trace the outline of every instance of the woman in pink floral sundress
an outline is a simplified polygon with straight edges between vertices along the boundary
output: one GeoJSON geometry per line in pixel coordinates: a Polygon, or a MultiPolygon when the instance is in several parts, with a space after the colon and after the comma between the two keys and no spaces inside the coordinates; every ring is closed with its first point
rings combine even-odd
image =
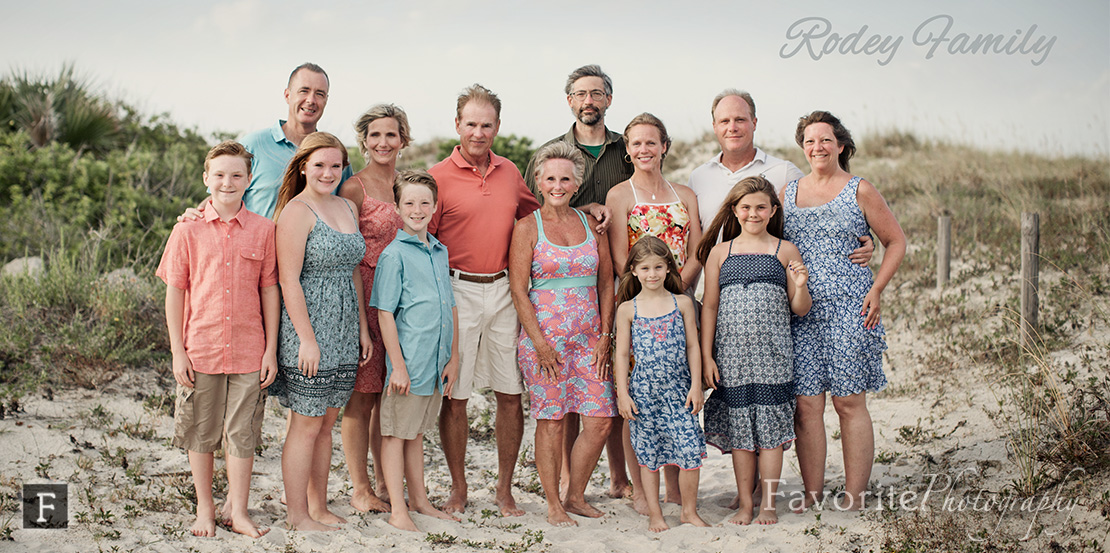
{"type": "MultiPolygon", "coordinates": [[[[356,121],[355,128],[359,148],[367,162],[365,168],[345,181],[339,193],[359,206],[359,229],[366,242],[366,253],[359,265],[364,287],[364,301],[369,301],[377,260],[383,249],[392,241],[401,225],[401,220],[395,208],[393,186],[397,160],[401,150],[411,141],[406,112],[391,104],[380,104],[371,108],[356,121]]],[[[383,389],[385,370],[385,350],[374,310],[368,308],[368,322],[375,353],[358,368],[354,391],[344,410],[341,428],[343,447],[352,485],[351,507],[363,512],[370,510],[388,512],[389,505],[384,501],[384,485],[380,465],[381,437],[378,416],[379,397],[383,389]],[[377,494],[371,487],[367,467],[368,451],[373,455],[377,494]]]]}
{"type": "Polygon", "coordinates": [[[531,402],[530,413],[537,422],[535,445],[537,470],[548,502],[548,523],[559,526],[576,525],[567,512],[597,518],[603,513],[585,502],[584,491],[608,436],[612,418],[617,414],[609,364],[610,332],[614,304],[608,244],[595,230],[597,222],[568,205],[583,175],[585,161],[578,149],[568,143],[558,142],[542,148],[535,156],[536,182],[544,200],[541,208],[516,223],[510,249],[509,277],[511,293],[522,329],[519,339],[518,359],[531,402]],[[562,454],[568,413],[578,413],[584,425],[570,453],[566,500],[559,501],[562,454]]]}

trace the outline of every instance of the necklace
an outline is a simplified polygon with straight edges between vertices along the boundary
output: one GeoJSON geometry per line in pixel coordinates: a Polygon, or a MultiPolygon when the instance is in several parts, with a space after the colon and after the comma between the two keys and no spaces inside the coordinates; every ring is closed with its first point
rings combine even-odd
{"type": "MultiPolygon", "coordinates": [[[[641,187],[645,192],[649,192],[651,195],[651,200],[656,200],[656,196],[655,192],[647,190],[642,187],[641,187]]],[[[634,182],[630,177],[629,181],[631,185],[635,188],[636,186],[634,182]]]]}

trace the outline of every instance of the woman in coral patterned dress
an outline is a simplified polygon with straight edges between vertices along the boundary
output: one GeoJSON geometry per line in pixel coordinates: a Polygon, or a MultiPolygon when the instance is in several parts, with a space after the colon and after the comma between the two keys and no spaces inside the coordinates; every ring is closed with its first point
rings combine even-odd
{"type": "Polygon", "coordinates": [[[567,512],[597,518],[603,514],[585,502],[584,491],[608,436],[612,418],[617,414],[609,364],[613,303],[613,286],[607,242],[593,230],[598,223],[568,205],[579,184],[586,165],[580,151],[563,141],[544,147],[536,155],[536,182],[544,201],[540,209],[516,223],[510,250],[509,278],[513,301],[522,327],[518,350],[519,362],[531,401],[531,416],[537,420],[535,447],[537,470],[548,502],[548,523],[560,526],[576,525],[567,512]],[[578,413],[584,424],[569,458],[570,469],[566,500],[559,502],[562,447],[566,430],[565,414],[578,413]]]}
{"type": "MultiPolygon", "coordinates": [[[[355,127],[359,148],[367,162],[365,168],[344,182],[339,193],[359,207],[359,229],[366,242],[366,253],[359,265],[364,288],[364,301],[369,301],[378,257],[401,227],[401,220],[395,209],[393,186],[396,165],[400,152],[411,141],[406,112],[391,104],[379,104],[371,108],[356,121],[355,127]]],[[[367,308],[369,328],[375,354],[359,365],[354,390],[345,408],[341,427],[343,448],[352,486],[351,506],[359,511],[388,511],[389,507],[384,500],[384,483],[380,466],[381,437],[378,416],[379,397],[383,389],[385,370],[385,351],[374,309],[367,308]],[[368,449],[373,458],[377,493],[371,488],[368,472],[368,449]]]]}
{"type": "MultiPolygon", "coordinates": [[[[685,185],[669,183],[663,176],[662,166],[671,142],[663,122],[650,113],[643,113],[631,119],[624,132],[627,153],[634,167],[634,172],[630,179],[613,187],[607,194],[606,204],[613,212],[613,220],[608,233],[615,277],[624,272],[629,250],[642,236],[650,235],[661,239],[670,249],[682,276],[683,287],[691,298],[701,267],[695,256],[696,247],[702,236],[696,194],[685,185]]],[[[616,424],[623,429],[624,454],[633,488],[633,505],[639,513],[647,515],[647,504],[641,492],[640,470],[628,437],[627,423],[619,419],[616,424]]],[[[680,496],[677,486],[677,469],[673,466],[664,468],[667,502],[679,503],[680,496]]],[[[610,459],[613,459],[614,442],[610,442],[610,459]]]]}

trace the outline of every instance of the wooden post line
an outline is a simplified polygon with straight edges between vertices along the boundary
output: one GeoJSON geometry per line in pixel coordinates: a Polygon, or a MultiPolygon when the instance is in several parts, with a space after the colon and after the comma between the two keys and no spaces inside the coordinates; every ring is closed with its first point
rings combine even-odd
{"type": "Polygon", "coordinates": [[[941,289],[948,283],[950,276],[951,240],[951,218],[948,216],[939,216],[938,221],[937,256],[936,288],[941,289]]]}
{"type": "Polygon", "coordinates": [[[1039,267],[1039,213],[1023,212],[1021,218],[1021,286],[1020,305],[1021,315],[1020,342],[1024,349],[1030,349],[1036,347],[1039,334],[1038,313],[1039,267]]]}

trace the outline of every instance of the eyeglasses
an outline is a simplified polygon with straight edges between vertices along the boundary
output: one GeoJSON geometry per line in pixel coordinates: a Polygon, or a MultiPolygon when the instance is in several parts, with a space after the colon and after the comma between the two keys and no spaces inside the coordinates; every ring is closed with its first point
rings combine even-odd
{"type": "Polygon", "coordinates": [[[588,91],[580,90],[569,94],[578,101],[584,101],[588,94],[592,100],[599,102],[606,100],[607,94],[601,90],[594,90],[588,91]]]}

